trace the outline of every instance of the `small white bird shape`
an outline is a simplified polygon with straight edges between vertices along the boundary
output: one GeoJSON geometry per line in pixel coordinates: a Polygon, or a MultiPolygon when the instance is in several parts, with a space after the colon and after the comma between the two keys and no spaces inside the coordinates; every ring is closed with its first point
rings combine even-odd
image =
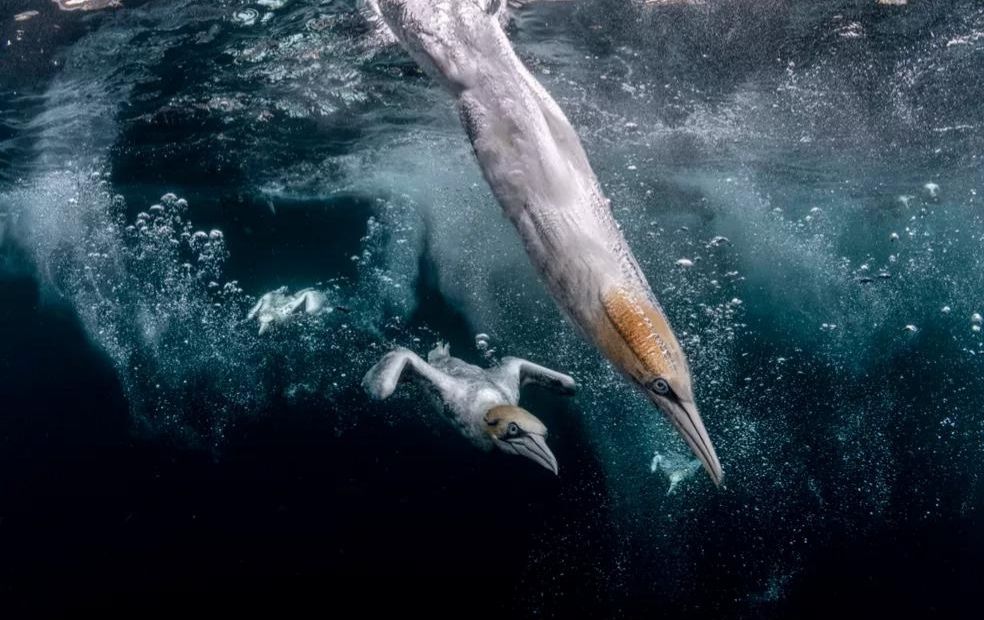
{"type": "Polygon", "coordinates": [[[327,297],[321,292],[311,288],[303,289],[292,295],[287,292],[288,288],[284,286],[263,295],[247,315],[247,321],[256,319],[259,323],[259,335],[263,334],[276,324],[285,323],[297,315],[304,314],[312,315],[317,314],[327,309],[327,297]]]}
{"type": "Polygon", "coordinates": [[[449,345],[439,344],[428,354],[427,362],[408,349],[398,348],[385,355],[364,377],[363,386],[372,398],[382,400],[393,394],[401,378],[412,378],[429,388],[439,405],[462,434],[475,446],[487,451],[496,449],[509,454],[523,456],[558,474],[557,460],[546,444],[547,427],[530,412],[518,406],[521,387],[530,383],[535,383],[563,394],[573,394],[576,384],[571,377],[520,358],[504,357],[499,365],[489,369],[484,369],[449,355],[449,345]]]}

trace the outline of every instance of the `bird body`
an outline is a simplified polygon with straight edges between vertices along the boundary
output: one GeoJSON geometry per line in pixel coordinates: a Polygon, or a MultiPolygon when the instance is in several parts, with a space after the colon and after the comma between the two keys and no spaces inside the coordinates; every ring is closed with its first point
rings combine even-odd
{"type": "Polygon", "coordinates": [[[573,392],[575,384],[571,377],[519,358],[509,357],[503,359],[500,365],[490,369],[484,369],[451,356],[447,345],[439,345],[429,353],[426,362],[409,349],[398,348],[385,355],[365,376],[362,384],[370,396],[381,401],[392,395],[401,379],[414,378],[428,389],[438,405],[463,436],[480,449],[490,451],[496,448],[505,452],[525,456],[557,474],[557,460],[545,444],[546,428],[535,416],[518,406],[521,387],[533,381],[567,395],[573,392]]]}
{"type": "Polygon", "coordinates": [[[500,5],[482,0],[378,0],[379,14],[402,45],[426,71],[440,81],[455,98],[459,114],[487,182],[523,241],[527,254],[557,304],[585,338],[591,342],[666,414],[717,484],[722,480],[721,466],[695,404],[687,358],[615,220],[578,137],[562,110],[516,56],[497,17],[488,11],[500,5]]]}
{"type": "Polygon", "coordinates": [[[258,333],[262,335],[275,325],[283,324],[302,314],[313,315],[329,310],[327,304],[328,300],[325,294],[312,288],[303,289],[294,294],[288,293],[287,287],[281,287],[263,295],[248,313],[247,320],[257,320],[259,327],[258,333]]]}

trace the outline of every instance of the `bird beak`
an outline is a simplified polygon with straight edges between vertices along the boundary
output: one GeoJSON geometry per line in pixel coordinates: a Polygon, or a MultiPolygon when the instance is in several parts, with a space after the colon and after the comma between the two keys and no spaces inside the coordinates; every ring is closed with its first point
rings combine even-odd
{"type": "Polygon", "coordinates": [[[529,434],[507,441],[517,454],[532,460],[557,475],[558,473],[558,464],[555,457],[547,445],[544,435],[529,434]]]}
{"type": "MultiPolygon", "coordinates": [[[[594,333],[599,347],[624,374],[636,383],[667,416],[702,463],[716,485],[721,485],[722,469],[691,394],[687,394],[681,399],[659,397],[647,388],[646,382],[674,368],[674,359],[679,360],[679,370],[688,374],[684,354],[662,311],[645,297],[622,289],[615,289],[601,299],[608,322],[599,322],[594,333]]],[[[690,393],[689,382],[686,391],[690,393]]]]}
{"type": "Polygon", "coordinates": [[[723,477],[722,468],[704,425],[694,402],[690,401],[673,401],[664,399],[656,403],[667,415],[673,425],[680,433],[693,452],[701,462],[715,484],[720,487],[723,477]]]}

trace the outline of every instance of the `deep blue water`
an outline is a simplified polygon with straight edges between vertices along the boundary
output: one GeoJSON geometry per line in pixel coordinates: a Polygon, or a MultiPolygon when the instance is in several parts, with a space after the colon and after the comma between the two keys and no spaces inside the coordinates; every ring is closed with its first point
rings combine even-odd
{"type": "Polygon", "coordinates": [[[0,200],[0,605],[17,617],[90,608],[118,611],[342,609],[345,604],[521,616],[780,618],[887,616],[975,617],[984,551],[980,462],[984,452],[984,342],[972,316],[983,312],[984,7],[972,0],[918,1],[891,8],[872,1],[708,0],[701,4],[646,7],[620,0],[543,3],[519,12],[508,30],[519,54],[571,117],[630,243],[691,357],[698,402],[727,474],[723,490],[698,474],[668,496],[666,479],[649,469],[654,452],[686,454],[676,434],[561,319],[482,179],[447,96],[368,26],[352,1],[290,0],[277,9],[248,2],[132,1],[119,10],[67,13],[44,1],[0,2],[0,200]],[[581,388],[572,400],[529,389],[522,403],[547,423],[561,476],[471,448],[409,387],[384,404],[369,403],[357,384],[363,373],[393,344],[424,352],[442,338],[464,359],[487,364],[473,337],[486,331],[497,354],[527,357],[574,374],[581,388]],[[259,336],[245,314],[259,295],[280,286],[317,286],[348,309],[259,336]],[[178,226],[140,229],[141,215],[170,192],[188,201],[178,226]],[[194,247],[179,234],[220,229],[221,240],[194,247]]]}

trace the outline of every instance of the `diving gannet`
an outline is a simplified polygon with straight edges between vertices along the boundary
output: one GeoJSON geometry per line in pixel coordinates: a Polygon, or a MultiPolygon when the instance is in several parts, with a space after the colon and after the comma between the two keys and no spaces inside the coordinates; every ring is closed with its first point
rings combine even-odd
{"type": "Polygon", "coordinates": [[[539,419],[518,405],[521,387],[531,383],[536,383],[565,394],[572,394],[576,384],[571,377],[519,358],[505,357],[497,368],[484,369],[450,356],[448,345],[438,344],[428,355],[427,362],[406,348],[398,348],[387,354],[367,372],[363,380],[363,386],[370,396],[378,400],[386,399],[394,392],[402,376],[409,374],[429,388],[441,407],[463,435],[477,447],[487,451],[497,449],[508,454],[524,456],[557,474],[558,468],[556,459],[546,444],[547,429],[539,419]]]}
{"type": "Polygon", "coordinates": [[[722,481],[722,468],[695,404],[687,359],[647,281],[617,225],[577,135],[560,108],[516,56],[496,15],[503,4],[498,0],[375,0],[382,19],[414,60],[451,93],[485,179],[521,237],[530,258],[556,303],[579,331],[664,412],[700,460],[716,485],[722,481]]]}
{"type": "Polygon", "coordinates": [[[303,289],[292,295],[288,293],[288,288],[284,286],[264,294],[249,312],[246,320],[257,320],[259,324],[259,335],[263,334],[276,324],[282,324],[301,314],[311,315],[320,313],[327,309],[327,297],[321,292],[311,288],[303,289]]]}

